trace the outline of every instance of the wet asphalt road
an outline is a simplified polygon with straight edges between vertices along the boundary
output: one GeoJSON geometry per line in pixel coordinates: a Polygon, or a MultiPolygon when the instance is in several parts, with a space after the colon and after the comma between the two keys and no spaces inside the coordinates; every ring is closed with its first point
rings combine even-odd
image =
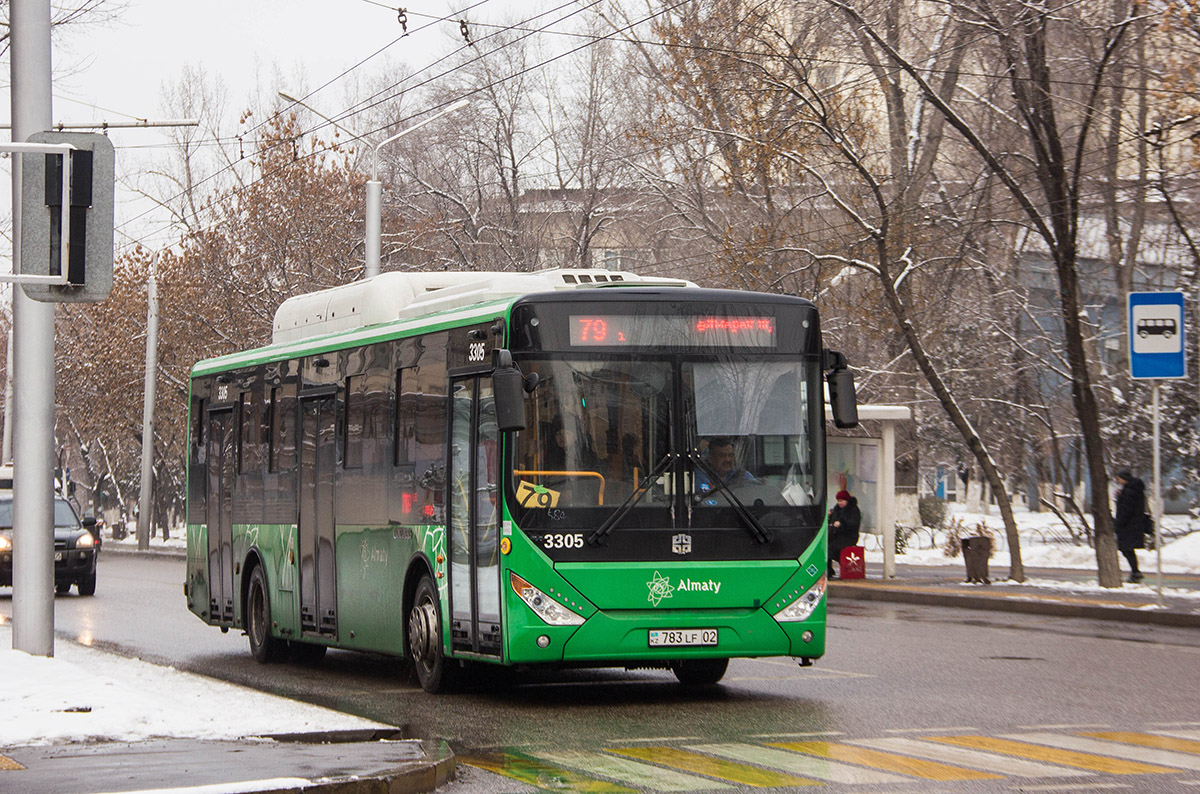
{"type": "MultiPolygon", "coordinates": [[[[629,747],[685,747],[726,743],[768,744],[817,738],[845,741],[938,734],[1001,736],[1022,732],[1137,731],[1200,727],[1200,631],[937,608],[848,603],[831,605],[829,653],[807,670],[788,659],[736,660],[720,686],[692,692],[679,686],[669,671],[572,671],[490,676],[470,692],[430,697],[411,681],[403,662],[374,655],[332,651],[317,665],[259,665],[251,658],[244,635],[207,627],[187,611],[182,590],[183,561],[110,555],[102,559],[96,597],[64,596],[55,601],[58,636],[393,724],[413,738],[445,738],[464,759],[482,759],[451,787],[456,791],[534,791],[528,780],[484,771],[493,760],[571,750],[591,753],[629,747]]],[[[923,787],[919,791],[1012,791],[1008,776],[923,787]]],[[[1153,777],[1153,787],[1133,786],[1144,791],[1200,791],[1200,767],[1191,774],[1153,777]]],[[[1100,775],[1088,784],[1127,786],[1133,778],[1100,775]]],[[[0,613],[11,614],[11,589],[0,589],[0,613]]],[[[723,777],[706,772],[715,789],[723,777]]]]}

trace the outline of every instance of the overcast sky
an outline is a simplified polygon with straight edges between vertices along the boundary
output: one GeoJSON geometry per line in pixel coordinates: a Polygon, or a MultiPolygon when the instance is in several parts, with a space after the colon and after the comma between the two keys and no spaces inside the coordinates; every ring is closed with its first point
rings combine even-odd
{"type": "MultiPolygon", "coordinates": [[[[125,7],[112,22],[86,24],[55,32],[53,56],[53,122],[127,122],[139,119],[162,120],[168,117],[163,107],[164,86],[179,80],[186,65],[202,65],[210,78],[220,78],[228,91],[228,112],[235,114],[246,107],[255,91],[274,92],[273,69],[278,69],[287,88],[297,93],[331,84],[310,100],[313,105],[332,115],[343,107],[348,81],[380,74],[386,63],[404,63],[414,70],[432,62],[453,45],[461,15],[478,22],[500,22],[512,12],[523,16],[546,3],[532,0],[430,0],[408,6],[408,35],[403,39],[395,5],[373,0],[206,0],[200,4],[169,0],[114,0],[125,7]],[[451,21],[434,21],[439,16],[451,16],[451,21]]],[[[118,176],[138,168],[153,152],[144,148],[166,143],[162,130],[114,130],[109,133],[117,148],[118,176]]],[[[116,223],[142,212],[140,201],[118,195],[116,223]]],[[[6,179],[0,194],[0,212],[8,216],[9,192],[6,179]]],[[[8,119],[10,104],[6,94],[2,118],[8,119]]],[[[553,6],[565,4],[568,13],[575,4],[561,0],[553,6]]],[[[0,252],[0,262],[7,262],[10,251],[0,252]]],[[[118,235],[118,250],[129,242],[118,235]]]]}
{"type": "MultiPolygon", "coordinates": [[[[392,59],[420,63],[445,44],[445,31],[436,27],[417,30],[430,20],[409,16],[410,37],[393,45],[402,32],[394,9],[361,0],[207,0],[199,4],[168,0],[127,0],[126,10],[111,24],[83,27],[56,38],[54,119],[68,121],[127,120],[131,118],[159,118],[163,84],[177,79],[186,64],[202,64],[211,75],[220,76],[230,89],[231,100],[240,101],[256,86],[259,74],[277,64],[288,75],[302,67],[314,88],[337,76],[383,47],[392,59]]],[[[423,2],[420,9],[427,14],[448,14],[448,2],[423,2]]],[[[382,61],[377,58],[362,67],[368,71],[382,61]]],[[[488,0],[478,12],[499,2],[488,0]]]]}

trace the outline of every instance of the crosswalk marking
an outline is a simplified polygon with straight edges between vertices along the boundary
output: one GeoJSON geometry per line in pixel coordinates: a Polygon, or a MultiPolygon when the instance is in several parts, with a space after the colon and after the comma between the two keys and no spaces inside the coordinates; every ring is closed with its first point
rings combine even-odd
{"type": "Polygon", "coordinates": [[[1081,734],[1089,737],[1162,749],[1191,753],[1200,754],[1200,741],[1146,733],[1124,732],[1099,732],[1081,734]]]}
{"type": "Polygon", "coordinates": [[[0,754],[0,771],[14,771],[25,770],[24,766],[10,758],[0,754]]]}
{"type": "MultiPolygon", "coordinates": [[[[688,737],[644,745],[613,739],[606,746],[578,749],[520,748],[460,754],[458,761],[538,789],[596,794],[677,793],[730,790],[733,786],[790,790],[827,784],[887,787],[916,783],[915,778],[938,781],[1021,779],[1021,791],[1078,791],[1108,788],[1140,788],[1145,784],[1135,779],[1122,783],[1087,777],[1094,775],[1171,775],[1172,786],[1200,786],[1200,729],[1157,725],[1145,732],[1116,730],[1031,730],[999,735],[969,733],[851,739],[811,734],[754,735],[741,742],[708,742],[688,737]]],[[[0,772],[24,767],[0,754],[0,772]]]]}
{"type": "Polygon", "coordinates": [[[604,753],[564,750],[552,751],[539,751],[531,754],[541,760],[585,771],[589,773],[617,779],[639,788],[657,791],[683,791],[727,789],[727,785],[675,771],[645,764],[633,760],[604,753]]]}
{"type": "Polygon", "coordinates": [[[1006,737],[1063,749],[1120,758],[1143,763],[1175,767],[1200,772],[1200,757],[1159,748],[1115,743],[1093,738],[1049,733],[1030,733],[1006,737]]]}
{"type": "Polygon", "coordinates": [[[931,744],[919,740],[902,738],[885,738],[881,739],[855,740],[851,743],[876,749],[957,764],[1003,775],[1034,778],[1083,777],[1089,773],[1073,768],[1068,768],[965,748],[931,744]]]}
{"type": "Polygon", "coordinates": [[[1113,774],[1131,774],[1168,773],[1177,771],[1168,768],[1075,751],[1051,748],[1006,738],[993,738],[977,735],[949,736],[925,737],[930,741],[939,742],[976,749],[998,752],[1025,758],[1113,774]]]}
{"type": "Polygon", "coordinates": [[[570,771],[534,760],[505,753],[481,753],[457,757],[458,762],[512,778],[539,788],[550,788],[595,794],[637,794],[637,790],[583,776],[570,771]]]}
{"type": "Polygon", "coordinates": [[[803,755],[780,749],[740,743],[690,745],[688,749],[729,758],[734,760],[783,770],[791,773],[839,783],[866,784],[907,783],[907,778],[874,770],[858,768],[821,758],[803,755]]]}
{"type": "Polygon", "coordinates": [[[999,775],[957,767],[933,761],[923,761],[875,750],[839,743],[816,741],[770,743],[771,746],[825,758],[928,779],[946,781],[961,780],[1001,779],[999,775]]]}
{"type": "Polygon", "coordinates": [[[776,787],[822,785],[818,781],[732,762],[666,746],[607,750],[607,752],[618,754],[716,778],[754,787],[776,787]]]}
{"type": "Polygon", "coordinates": [[[1186,739],[1200,740],[1200,730],[1180,729],[1173,729],[1155,730],[1154,733],[1169,736],[1186,739]]]}

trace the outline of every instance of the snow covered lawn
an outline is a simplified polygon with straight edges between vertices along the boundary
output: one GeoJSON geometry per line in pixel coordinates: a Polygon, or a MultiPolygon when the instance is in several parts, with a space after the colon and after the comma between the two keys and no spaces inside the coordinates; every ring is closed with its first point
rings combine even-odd
{"type": "MultiPolygon", "coordinates": [[[[1025,567],[1096,569],[1095,551],[1085,544],[1075,545],[1061,541],[1067,538],[1066,530],[1056,516],[1048,512],[1036,513],[1018,509],[1015,514],[1021,539],[1021,556],[1025,567]]],[[[963,565],[962,557],[947,557],[943,552],[947,534],[940,530],[931,537],[930,530],[921,530],[915,537],[911,536],[905,553],[896,557],[896,563],[918,565],[963,565]]],[[[1162,553],[1164,573],[1200,574],[1200,530],[1165,542],[1162,553]]],[[[958,519],[968,531],[982,523],[992,530],[996,546],[992,555],[993,563],[1006,561],[1008,556],[1002,521],[996,509],[989,515],[971,513],[952,503],[948,513],[948,520],[958,519]]],[[[1198,525],[1186,516],[1168,515],[1163,517],[1164,531],[1173,535],[1198,525]]],[[[883,563],[882,549],[878,536],[864,537],[867,562],[883,563]]],[[[1155,570],[1155,551],[1138,551],[1142,571],[1149,574],[1155,570]]]]}
{"type": "Polygon", "coordinates": [[[99,741],[132,741],[148,738],[232,739],[269,734],[387,728],[377,723],[135,659],[129,659],[57,639],[54,658],[36,657],[11,649],[11,625],[0,626],[0,748],[40,744],[99,741]]]}

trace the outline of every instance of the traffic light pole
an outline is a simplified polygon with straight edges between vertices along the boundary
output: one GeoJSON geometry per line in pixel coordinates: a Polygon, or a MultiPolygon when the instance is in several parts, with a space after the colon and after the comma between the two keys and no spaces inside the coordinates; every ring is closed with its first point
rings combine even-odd
{"type": "MultiPolygon", "coordinates": [[[[13,648],[33,655],[54,656],[54,561],[52,472],[54,465],[54,304],[28,299],[20,285],[13,285],[14,478],[13,648]]],[[[12,138],[23,142],[29,135],[51,127],[51,77],[50,0],[12,0],[10,7],[12,138]]],[[[14,246],[20,241],[21,168],[13,168],[14,246]]]]}

